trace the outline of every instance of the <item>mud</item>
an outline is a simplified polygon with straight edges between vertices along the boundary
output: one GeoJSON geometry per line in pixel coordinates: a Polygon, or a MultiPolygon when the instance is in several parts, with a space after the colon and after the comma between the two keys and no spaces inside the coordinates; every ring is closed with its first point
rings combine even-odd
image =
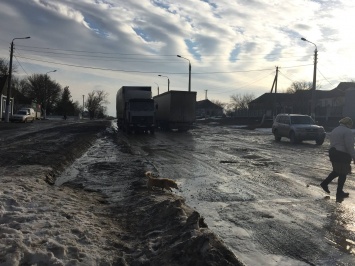
{"type": "Polygon", "coordinates": [[[0,251],[0,261],[6,265],[13,265],[42,263],[64,265],[239,265],[286,265],[290,266],[309,265],[355,265],[355,231],[354,227],[355,207],[355,185],[352,173],[345,183],[345,191],[350,192],[350,197],[341,202],[335,201],[336,181],[329,186],[331,195],[325,194],[319,185],[331,169],[327,153],[329,143],[328,138],[321,147],[312,142],[304,142],[293,146],[286,138],[279,142],[274,141],[270,128],[256,128],[252,130],[230,124],[222,125],[218,122],[199,124],[192,130],[186,133],[158,131],[154,134],[123,134],[110,122],[93,122],[93,126],[67,121],[50,124],[19,125],[21,130],[6,129],[0,131],[2,158],[9,154],[15,163],[1,164],[0,251]],[[147,191],[144,172],[148,170],[165,178],[171,178],[177,182],[179,189],[172,192],[147,191]],[[48,135],[48,145],[42,144],[40,151],[50,150],[46,159],[34,144],[32,149],[26,145],[38,137],[46,140],[48,135]],[[71,147],[69,154],[61,152],[60,141],[64,147],[71,147]],[[36,160],[26,154],[36,155],[36,160]],[[66,134],[55,134],[59,130],[66,134]],[[86,135],[79,127],[85,128],[86,135]]]}
{"type": "Polygon", "coordinates": [[[0,180],[1,184],[0,197],[0,265],[193,265],[242,265],[242,263],[214,232],[210,230],[201,215],[186,204],[184,197],[175,194],[158,191],[151,192],[146,189],[144,171],[152,167],[144,157],[137,155],[128,142],[118,138],[117,132],[111,130],[111,121],[62,121],[58,122],[43,121],[32,124],[0,124],[0,180]]]}

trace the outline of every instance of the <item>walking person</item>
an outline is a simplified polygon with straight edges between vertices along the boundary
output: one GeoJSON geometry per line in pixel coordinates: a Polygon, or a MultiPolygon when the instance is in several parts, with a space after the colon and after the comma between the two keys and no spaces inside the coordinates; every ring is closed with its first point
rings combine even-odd
{"type": "Polygon", "coordinates": [[[337,188],[336,199],[340,201],[345,198],[349,196],[349,193],[344,192],[343,189],[346,179],[347,175],[351,173],[351,161],[355,162],[354,137],[352,132],[350,128],[353,126],[353,122],[351,118],[346,117],[339,120],[339,126],[332,130],[329,136],[330,142],[329,157],[332,164],[333,170],[328,176],[320,185],[326,193],[330,193],[328,186],[331,181],[338,177],[338,183],[337,188]]]}

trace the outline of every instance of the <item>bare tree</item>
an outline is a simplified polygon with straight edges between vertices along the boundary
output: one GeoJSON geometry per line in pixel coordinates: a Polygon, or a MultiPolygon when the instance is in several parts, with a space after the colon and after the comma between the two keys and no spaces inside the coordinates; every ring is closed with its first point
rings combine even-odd
{"type": "MultiPolygon", "coordinates": [[[[9,63],[6,59],[2,58],[0,58],[0,76],[8,75],[9,73],[9,63]]],[[[17,71],[17,67],[18,66],[14,65],[12,67],[12,73],[16,73],[17,71]]]]}
{"type": "Polygon", "coordinates": [[[248,105],[251,101],[255,99],[255,97],[253,94],[247,93],[243,95],[237,94],[235,94],[231,96],[230,97],[231,100],[227,108],[235,111],[240,110],[246,110],[248,109],[248,105]]]}
{"type": "Polygon", "coordinates": [[[105,113],[106,113],[106,109],[103,105],[108,103],[107,98],[108,94],[103,91],[94,91],[90,93],[89,92],[88,97],[85,106],[88,109],[89,113],[90,119],[92,119],[96,117],[104,117],[105,113]]]}
{"type": "Polygon", "coordinates": [[[297,91],[306,90],[311,90],[313,86],[313,83],[311,82],[301,81],[297,81],[292,83],[288,89],[287,87],[286,93],[296,93],[297,91]]]}
{"type": "Polygon", "coordinates": [[[224,103],[218,100],[211,100],[211,102],[218,106],[222,108],[225,108],[227,105],[227,103],[224,103]]]}
{"type": "Polygon", "coordinates": [[[4,59],[0,58],[0,76],[4,76],[8,74],[8,70],[9,70],[8,66],[8,62],[4,59]]]}

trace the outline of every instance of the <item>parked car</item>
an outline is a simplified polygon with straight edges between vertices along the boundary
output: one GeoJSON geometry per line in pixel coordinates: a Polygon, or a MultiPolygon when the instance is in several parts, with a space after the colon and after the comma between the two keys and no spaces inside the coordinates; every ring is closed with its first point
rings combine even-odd
{"type": "Polygon", "coordinates": [[[280,141],[282,137],[289,138],[291,143],[297,143],[301,142],[305,140],[314,140],[317,145],[322,145],[324,141],[326,134],[325,129],[321,126],[317,125],[311,117],[307,115],[295,114],[278,114],[275,119],[272,126],[272,132],[274,135],[276,141],[280,141]]]}
{"type": "Polygon", "coordinates": [[[10,121],[13,122],[22,122],[26,123],[28,122],[32,122],[36,119],[34,115],[29,110],[21,109],[15,114],[14,114],[10,117],[10,121]]]}

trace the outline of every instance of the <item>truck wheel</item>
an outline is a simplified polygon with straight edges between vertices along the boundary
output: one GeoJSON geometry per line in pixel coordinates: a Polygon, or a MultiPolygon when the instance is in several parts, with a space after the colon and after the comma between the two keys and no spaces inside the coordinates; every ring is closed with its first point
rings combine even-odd
{"type": "Polygon", "coordinates": [[[318,138],[316,141],[317,146],[318,145],[322,145],[324,142],[324,138],[318,138]]]}
{"type": "Polygon", "coordinates": [[[281,142],[281,138],[278,134],[278,132],[276,129],[274,132],[275,141],[279,142],[280,140],[281,142]]]}
{"type": "Polygon", "coordinates": [[[290,141],[292,144],[296,144],[297,142],[297,140],[294,132],[292,131],[290,134],[290,141]]]}

